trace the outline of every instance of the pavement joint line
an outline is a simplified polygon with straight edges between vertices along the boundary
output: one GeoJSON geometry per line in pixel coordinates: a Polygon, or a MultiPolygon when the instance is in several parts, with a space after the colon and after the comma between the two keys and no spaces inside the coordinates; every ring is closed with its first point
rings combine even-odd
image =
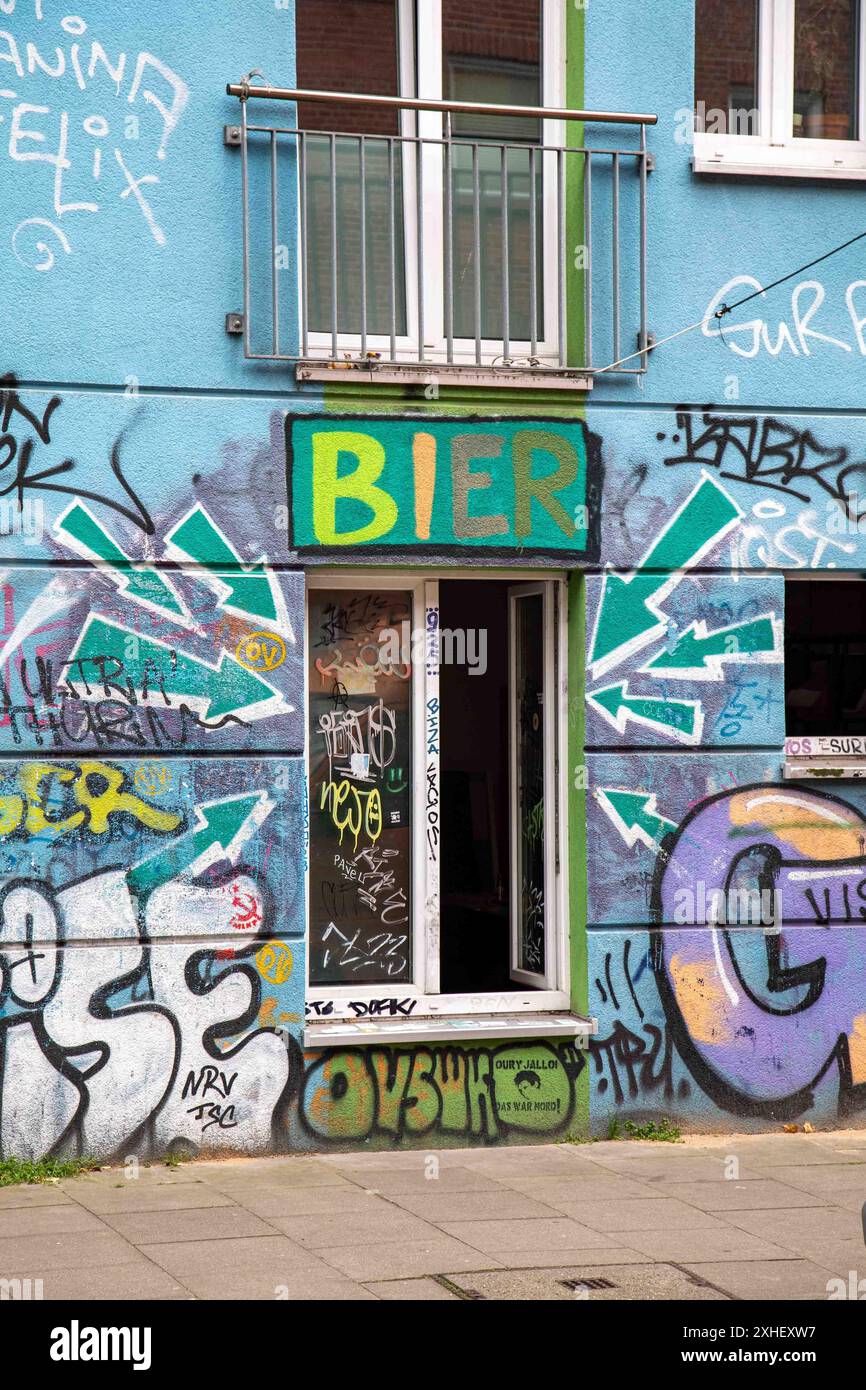
{"type": "Polygon", "coordinates": [[[741,1297],[719,1285],[695,1273],[679,1262],[670,1261],[666,1262],[683,1274],[691,1281],[701,1287],[705,1287],[722,1294],[731,1301],[742,1301],[741,1297]]]}

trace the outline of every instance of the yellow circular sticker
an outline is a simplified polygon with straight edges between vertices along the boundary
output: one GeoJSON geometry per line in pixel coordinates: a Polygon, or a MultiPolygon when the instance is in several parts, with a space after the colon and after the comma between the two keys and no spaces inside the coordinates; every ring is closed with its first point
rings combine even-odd
{"type": "Polygon", "coordinates": [[[274,941],[262,946],[257,953],[255,959],[261,975],[270,982],[278,985],[283,983],[291,976],[293,965],[293,957],[290,948],[284,943],[280,941],[274,941]]]}
{"type": "Polygon", "coordinates": [[[236,659],[249,669],[260,672],[269,672],[277,669],[284,661],[287,655],[285,642],[279,635],[265,631],[257,631],[242,639],[236,649],[236,659]]]}

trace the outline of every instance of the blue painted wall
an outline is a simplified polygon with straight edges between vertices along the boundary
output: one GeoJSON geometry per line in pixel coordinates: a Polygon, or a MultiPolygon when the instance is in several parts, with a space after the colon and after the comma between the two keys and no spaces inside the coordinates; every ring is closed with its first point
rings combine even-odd
{"type": "MultiPolygon", "coordinates": [[[[866,308],[862,245],[856,245],[723,319],[657,349],[641,383],[600,375],[587,407],[587,422],[601,440],[605,474],[601,556],[610,573],[588,580],[587,703],[587,849],[589,1004],[600,1025],[590,1056],[590,1109],[596,1133],[629,1119],[670,1115],[686,1127],[732,1129],[806,1120],[820,1126],[859,1119],[864,1103],[864,919],[858,889],[864,868],[863,796],[857,784],[783,783],[784,667],[778,626],[784,615],[783,573],[863,571],[866,426],[861,410],[866,347],[860,320],[866,308]],[[707,907],[708,894],[732,884],[776,892],[782,930],[717,921],[707,907]]],[[[586,105],[659,112],[648,142],[658,165],[649,178],[649,327],[659,340],[812,259],[862,230],[861,185],[695,176],[687,133],[694,96],[694,5],[689,0],[660,6],[589,5],[586,12],[586,105]]],[[[604,290],[593,302],[601,335],[610,325],[604,290]]],[[[638,286],[627,260],[624,297],[634,305],[638,286]]],[[[594,229],[604,233],[605,205],[595,208],[594,229]]]]}

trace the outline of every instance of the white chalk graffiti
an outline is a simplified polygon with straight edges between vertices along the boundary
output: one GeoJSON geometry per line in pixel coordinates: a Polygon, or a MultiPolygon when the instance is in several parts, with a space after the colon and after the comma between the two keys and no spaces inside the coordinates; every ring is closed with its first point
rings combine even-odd
{"type": "MultiPolygon", "coordinates": [[[[12,250],[20,263],[40,273],[52,270],[60,250],[72,255],[74,241],[58,223],[71,214],[96,214],[110,199],[136,204],[151,239],[162,248],[167,237],[143,188],[161,183],[157,173],[141,171],[151,158],[165,162],[169,143],[189,100],[189,88],[179,75],[154,54],[143,49],[133,55],[108,48],[89,34],[86,20],[70,14],[55,22],[46,20],[38,3],[32,18],[45,28],[32,30],[38,42],[0,28],[0,124],[8,122],[7,158],[18,165],[47,166],[42,207],[18,223],[12,235],[12,250]],[[94,108],[81,120],[69,111],[69,96],[92,95],[94,108]]],[[[15,15],[15,5],[0,5],[0,14],[15,15]]]]}

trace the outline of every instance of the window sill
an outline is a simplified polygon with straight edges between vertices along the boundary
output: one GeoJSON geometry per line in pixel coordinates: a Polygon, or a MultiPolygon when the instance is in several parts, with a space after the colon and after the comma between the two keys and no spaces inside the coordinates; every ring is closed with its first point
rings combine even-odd
{"type": "Polygon", "coordinates": [[[696,154],[691,161],[694,175],[788,179],[805,181],[826,180],[845,182],[866,182],[866,163],[861,167],[852,165],[800,164],[791,164],[775,161],[771,158],[761,161],[755,159],[745,160],[734,155],[725,155],[717,157],[696,154]]]}
{"type": "Polygon", "coordinates": [[[467,388],[506,388],[571,390],[586,392],[592,390],[593,380],[589,372],[564,368],[531,368],[517,369],[438,363],[377,366],[370,369],[346,363],[332,363],[327,361],[301,360],[296,365],[297,382],[355,385],[361,384],[429,386],[433,384],[467,388]]]}
{"type": "Polygon", "coordinates": [[[536,1012],[517,1014],[482,1014],[459,1017],[429,1017],[363,1020],[307,1020],[304,1042],[307,1049],[368,1044],[408,1043],[439,1040],[446,1042],[484,1038],[512,1039],[522,1037],[540,1039],[559,1037],[584,1039],[597,1031],[597,1021],[565,1012],[551,1014],[536,1012]]]}

